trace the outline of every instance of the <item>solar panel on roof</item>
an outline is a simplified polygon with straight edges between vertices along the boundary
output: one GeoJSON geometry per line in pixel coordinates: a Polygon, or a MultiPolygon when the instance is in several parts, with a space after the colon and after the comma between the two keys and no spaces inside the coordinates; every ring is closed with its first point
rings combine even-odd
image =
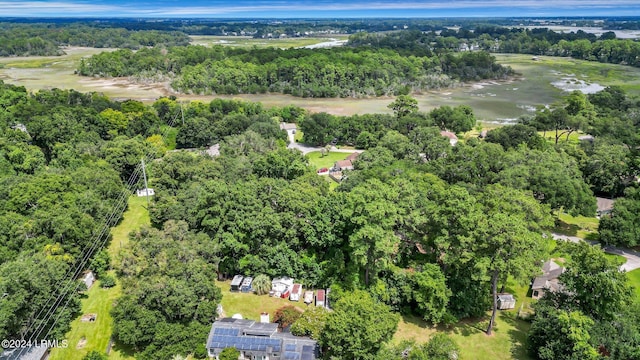
{"type": "Polygon", "coordinates": [[[310,345],[304,345],[302,348],[302,352],[312,352],[314,351],[314,347],[310,345]]]}
{"type": "Polygon", "coordinates": [[[284,355],[284,359],[287,360],[296,360],[300,359],[300,355],[298,353],[292,352],[285,352],[284,355]]]}
{"type": "Polygon", "coordinates": [[[294,344],[286,344],[285,347],[285,351],[295,351],[296,349],[296,345],[294,344]]]}
{"type": "Polygon", "coordinates": [[[304,352],[303,354],[302,352],[301,360],[313,360],[314,358],[314,357],[313,353],[304,352]]]}

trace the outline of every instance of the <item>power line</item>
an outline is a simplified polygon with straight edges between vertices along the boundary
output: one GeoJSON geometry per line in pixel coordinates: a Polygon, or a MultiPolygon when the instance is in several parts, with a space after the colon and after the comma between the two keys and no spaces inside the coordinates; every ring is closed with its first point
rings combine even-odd
{"type": "MultiPolygon", "coordinates": [[[[72,297],[67,295],[72,289],[75,293],[81,284],[77,280],[78,275],[85,269],[87,263],[93,256],[97,250],[102,249],[108,238],[108,233],[112,225],[115,225],[115,221],[121,217],[128,202],[128,198],[133,191],[133,187],[139,180],[140,173],[143,169],[143,165],[138,165],[130,176],[126,185],[116,203],[112,208],[110,213],[104,221],[100,231],[81,253],[84,254],[79,262],[76,262],[76,267],[70,267],[63,278],[69,277],[63,289],[56,298],[54,293],[41,309],[25,332],[26,335],[35,325],[38,325],[27,341],[30,342],[37,340],[42,333],[47,328],[47,324],[61,305],[65,297],[68,298],[62,307],[63,311],[67,307],[72,297]],[[48,309],[46,313],[39,322],[40,316],[55,296],[53,303],[48,309]],[[73,269],[75,269],[70,277],[69,275],[73,269]],[[87,248],[90,243],[92,247],[87,248]]],[[[166,125],[168,125],[161,137],[166,141],[168,133],[175,123],[176,120],[180,114],[178,114],[166,125]]],[[[60,312],[51,325],[43,338],[46,338],[55,327],[63,312],[60,312]]],[[[150,160],[155,158],[156,153],[155,149],[148,151],[143,158],[143,163],[145,158],[150,160]]],[[[17,355],[21,356],[29,348],[21,348],[17,355]]]]}

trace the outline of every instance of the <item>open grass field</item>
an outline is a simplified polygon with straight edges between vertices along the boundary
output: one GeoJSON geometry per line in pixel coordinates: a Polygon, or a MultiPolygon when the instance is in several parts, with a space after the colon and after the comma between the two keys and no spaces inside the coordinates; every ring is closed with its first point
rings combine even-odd
{"type": "Polygon", "coordinates": [[[344,160],[347,156],[351,155],[349,153],[337,152],[330,152],[323,157],[320,152],[316,151],[315,152],[311,152],[307,154],[308,159],[310,164],[315,171],[321,168],[331,168],[336,161],[344,160]]]}
{"type": "MultiPolygon", "coordinates": [[[[84,322],[79,318],[75,319],[71,324],[71,331],[66,335],[69,345],[67,349],[56,348],[52,350],[50,360],[65,360],[82,359],[90,350],[96,350],[104,353],[108,345],[112,327],[112,319],[109,312],[111,308],[111,304],[120,296],[121,292],[120,285],[107,289],[100,288],[99,283],[96,283],[87,291],[86,296],[82,301],[82,314],[98,314],[95,322],[84,322]]],[[[114,359],[121,359],[124,357],[111,357],[114,359]]]]}
{"type": "MultiPolygon", "coordinates": [[[[110,312],[114,302],[121,294],[121,288],[119,282],[115,287],[108,289],[101,289],[98,282],[86,293],[86,297],[82,301],[82,315],[92,313],[98,314],[95,322],[82,322],[80,317],[71,322],[71,329],[66,336],[70,346],[66,349],[52,349],[50,360],[81,360],[90,350],[96,350],[102,353],[106,351],[111,335],[113,325],[110,312]],[[80,348],[76,347],[83,339],[84,345],[80,348]]],[[[150,223],[149,216],[146,206],[146,198],[133,196],[129,200],[129,207],[125,213],[122,221],[111,231],[112,239],[108,247],[108,251],[113,261],[122,246],[129,243],[128,233],[150,223]]],[[[114,345],[109,355],[109,360],[131,360],[133,356],[130,350],[114,345]]]]}
{"type": "Polygon", "coordinates": [[[464,360],[526,359],[530,359],[526,349],[526,335],[530,326],[529,322],[515,318],[520,309],[524,313],[531,313],[531,304],[536,301],[528,296],[529,288],[528,284],[522,285],[510,278],[504,291],[513,294],[516,300],[516,309],[505,311],[499,311],[497,317],[493,335],[488,337],[485,333],[490,313],[483,319],[464,319],[451,328],[440,327],[432,327],[421,319],[414,316],[403,316],[399,324],[398,330],[393,339],[395,341],[400,341],[406,339],[415,339],[418,343],[426,342],[435,332],[443,332],[450,336],[458,345],[461,350],[459,359],[464,360]]]}
{"type": "Polygon", "coordinates": [[[125,246],[129,243],[129,234],[131,231],[135,231],[145,225],[150,225],[150,220],[147,205],[147,201],[146,197],[138,197],[134,195],[129,198],[128,208],[125,212],[122,221],[111,231],[112,237],[111,243],[109,245],[108,250],[112,260],[116,257],[121,248],[125,246]]]}
{"type": "Polygon", "coordinates": [[[347,40],[348,35],[333,35],[330,37],[312,37],[290,38],[264,39],[257,39],[247,36],[208,36],[191,36],[192,44],[205,46],[220,45],[245,48],[250,48],[254,47],[263,48],[269,47],[282,48],[291,48],[309,46],[331,41],[332,39],[341,40],[347,40]]]}
{"type": "Polygon", "coordinates": [[[488,337],[485,332],[489,319],[461,321],[450,329],[440,327],[436,328],[430,326],[421,319],[413,316],[404,316],[399,323],[398,330],[392,341],[399,341],[407,339],[413,339],[420,343],[426,342],[435,332],[443,332],[452,338],[460,348],[459,360],[492,360],[499,359],[503,360],[510,359],[524,360],[531,359],[526,350],[526,334],[530,326],[528,322],[514,318],[517,310],[503,311],[498,313],[493,335],[488,337]]]}

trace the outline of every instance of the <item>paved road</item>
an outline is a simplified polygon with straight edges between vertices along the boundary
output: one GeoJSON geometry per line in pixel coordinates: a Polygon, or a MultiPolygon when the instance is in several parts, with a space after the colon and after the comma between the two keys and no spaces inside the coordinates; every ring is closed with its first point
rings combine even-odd
{"type": "MultiPolygon", "coordinates": [[[[612,246],[603,246],[603,249],[606,253],[618,255],[622,256],[627,259],[625,264],[621,265],[620,269],[628,272],[640,268],[640,253],[638,252],[623,248],[612,246]]],[[[568,236],[560,234],[553,233],[552,235],[554,239],[575,242],[585,241],[581,238],[573,236],[568,236]]],[[[588,242],[593,245],[598,243],[595,242],[588,242]]]]}

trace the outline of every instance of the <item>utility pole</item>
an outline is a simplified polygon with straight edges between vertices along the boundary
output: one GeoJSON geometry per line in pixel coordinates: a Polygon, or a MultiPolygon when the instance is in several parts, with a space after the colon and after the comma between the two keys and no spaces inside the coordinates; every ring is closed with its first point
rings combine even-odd
{"type": "Polygon", "coordinates": [[[182,103],[180,103],[181,110],[182,122],[183,128],[184,126],[184,115],[182,103]]]}
{"type": "Polygon", "coordinates": [[[141,159],[143,174],[145,190],[147,201],[147,208],[148,210],[150,205],[149,202],[149,190],[147,182],[146,172],[144,158],[141,159]]]}

